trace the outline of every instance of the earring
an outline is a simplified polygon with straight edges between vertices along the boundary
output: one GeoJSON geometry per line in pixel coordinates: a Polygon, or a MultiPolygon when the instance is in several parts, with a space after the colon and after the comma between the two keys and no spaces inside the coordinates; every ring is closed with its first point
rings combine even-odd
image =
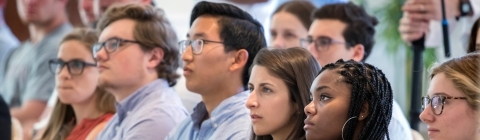
{"type": "MultiPolygon", "coordinates": [[[[342,140],[344,140],[344,135],[343,137],[344,133],[343,135],[345,125],[352,119],[357,118],[356,116],[349,118],[344,124],[342,128],[342,140]]],[[[363,117],[363,116],[362,115],[362,117],[363,117]]]]}
{"type": "Polygon", "coordinates": [[[365,117],[363,116],[362,114],[361,118],[365,117]]]}

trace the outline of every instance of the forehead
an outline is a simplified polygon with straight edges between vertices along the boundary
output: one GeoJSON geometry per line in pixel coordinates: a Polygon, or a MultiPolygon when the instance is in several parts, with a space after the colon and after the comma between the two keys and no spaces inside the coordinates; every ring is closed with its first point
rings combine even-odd
{"type": "Polygon", "coordinates": [[[91,51],[81,42],[77,40],[69,40],[60,44],[59,52],[58,53],[58,57],[61,59],[65,59],[63,60],[68,61],[71,59],[93,59],[93,56],[91,55],[91,51]]]}
{"type": "Polygon", "coordinates": [[[101,42],[115,37],[125,39],[134,40],[134,36],[133,36],[135,24],[136,24],[134,20],[128,19],[122,19],[115,21],[108,25],[101,33],[99,38],[99,42],[101,42]]]}
{"type": "Polygon", "coordinates": [[[465,96],[461,91],[457,89],[451,79],[450,79],[446,77],[445,73],[437,73],[431,80],[430,85],[428,89],[428,95],[431,96],[432,96],[438,93],[444,93],[448,96],[461,97],[465,96]]]}
{"type": "Polygon", "coordinates": [[[340,40],[344,40],[343,33],[347,26],[348,25],[339,20],[335,19],[315,19],[312,24],[309,30],[308,34],[314,38],[316,38],[322,36],[331,37],[329,38],[340,40]]]}
{"type": "Polygon", "coordinates": [[[273,15],[272,20],[271,27],[274,28],[283,28],[294,29],[298,29],[302,28],[306,30],[298,17],[297,17],[293,14],[292,14],[288,12],[282,11],[273,15]]]}
{"type": "Polygon", "coordinates": [[[218,18],[216,17],[205,15],[204,15],[195,19],[187,35],[188,38],[193,39],[203,39],[216,40],[220,39],[219,33],[219,29],[218,18]]]}

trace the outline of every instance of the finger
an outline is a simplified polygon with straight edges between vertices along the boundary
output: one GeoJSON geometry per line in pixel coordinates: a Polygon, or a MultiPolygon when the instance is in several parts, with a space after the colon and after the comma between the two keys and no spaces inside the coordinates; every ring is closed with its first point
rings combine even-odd
{"type": "Polygon", "coordinates": [[[434,20],[436,18],[430,14],[426,13],[409,13],[409,15],[408,16],[410,20],[414,20],[426,22],[430,20],[434,20]]]}
{"type": "Polygon", "coordinates": [[[402,37],[402,41],[403,40],[406,42],[410,42],[420,39],[423,35],[423,33],[411,33],[409,34],[405,34],[400,37],[402,37]]]}

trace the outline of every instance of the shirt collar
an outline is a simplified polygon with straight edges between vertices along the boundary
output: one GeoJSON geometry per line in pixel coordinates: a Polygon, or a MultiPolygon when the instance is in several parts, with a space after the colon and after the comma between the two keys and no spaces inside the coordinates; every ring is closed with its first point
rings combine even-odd
{"type": "MultiPolygon", "coordinates": [[[[232,96],[224,100],[212,111],[211,115],[208,119],[214,124],[220,124],[224,122],[225,120],[229,118],[230,117],[221,117],[229,114],[233,114],[230,112],[235,112],[244,107],[245,107],[245,102],[248,97],[249,93],[248,89],[247,91],[243,91],[232,96]]],[[[208,112],[205,105],[203,101],[199,103],[198,103],[193,112],[191,115],[192,120],[194,128],[198,130],[202,124],[202,120],[208,116],[208,112]]]]}
{"type": "Polygon", "coordinates": [[[162,79],[157,79],[140,88],[119,103],[117,101],[115,104],[117,111],[118,116],[123,120],[127,113],[133,109],[154,90],[162,90],[169,87],[168,83],[166,80],[162,79]]]}

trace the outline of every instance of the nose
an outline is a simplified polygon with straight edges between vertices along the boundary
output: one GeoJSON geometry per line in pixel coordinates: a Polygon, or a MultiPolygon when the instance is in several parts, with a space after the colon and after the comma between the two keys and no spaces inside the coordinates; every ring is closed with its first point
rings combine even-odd
{"type": "Polygon", "coordinates": [[[316,111],[314,106],[311,101],[306,107],[305,105],[304,111],[306,115],[315,115],[316,113],[316,111]]]}
{"type": "Polygon", "coordinates": [[[191,62],[193,59],[193,54],[192,50],[193,51],[191,46],[187,46],[184,51],[182,49],[181,51],[182,55],[181,56],[182,60],[186,62],[191,62]]]}
{"type": "Polygon", "coordinates": [[[282,38],[278,36],[277,36],[273,38],[272,42],[272,46],[276,48],[280,48],[284,49],[287,48],[286,43],[285,45],[285,40],[282,38]]]}
{"type": "Polygon", "coordinates": [[[247,100],[246,105],[246,106],[248,109],[257,108],[259,104],[258,103],[256,99],[256,94],[255,92],[251,92],[247,100]]]}
{"type": "Polygon", "coordinates": [[[420,120],[421,120],[426,123],[429,123],[434,121],[435,119],[435,117],[432,111],[432,109],[430,105],[426,105],[426,107],[419,116],[420,120]]]}
{"type": "Polygon", "coordinates": [[[93,4],[92,0],[80,0],[79,6],[80,4],[81,6],[81,8],[86,11],[90,13],[93,13],[93,4]]]}
{"type": "Polygon", "coordinates": [[[66,64],[65,66],[63,66],[60,70],[60,71],[57,76],[58,76],[59,79],[57,80],[67,80],[71,78],[71,76],[69,72],[68,67],[66,64]]]}
{"type": "Polygon", "coordinates": [[[97,61],[99,62],[103,62],[107,60],[108,60],[108,53],[106,51],[105,47],[102,47],[98,52],[94,52],[95,56],[94,56],[97,61]]]}

